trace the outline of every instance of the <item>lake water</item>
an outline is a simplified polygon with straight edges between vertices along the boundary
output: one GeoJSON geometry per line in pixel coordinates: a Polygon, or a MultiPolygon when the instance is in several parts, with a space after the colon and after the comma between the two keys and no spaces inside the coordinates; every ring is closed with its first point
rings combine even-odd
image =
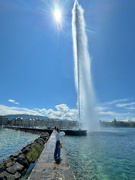
{"type": "Polygon", "coordinates": [[[101,129],[103,130],[99,132],[92,132],[87,134],[87,136],[78,137],[72,136],[64,136],[62,137],[62,141],[68,157],[70,163],[77,180],[134,180],[135,178],[135,128],[109,128],[105,129],[101,129]]]}
{"type": "Polygon", "coordinates": [[[19,151],[25,146],[29,143],[34,140],[38,137],[40,136],[38,135],[33,134],[20,131],[17,131],[9,129],[5,129],[0,127],[0,164],[3,160],[3,158],[5,158],[14,153],[18,151],[19,149],[19,151]]]}
{"type": "MultiPolygon", "coordinates": [[[[62,136],[62,141],[68,157],[69,161],[77,180],[135,180],[135,128],[107,128],[97,132],[92,132],[87,134],[87,136],[78,137],[76,136],[62,136]]],[[[40,136],[32,134],[8,129],[0,128],[0,162],[2,162],[2,159],[5,158],[19,150],[26,145],[40,136]]]]}

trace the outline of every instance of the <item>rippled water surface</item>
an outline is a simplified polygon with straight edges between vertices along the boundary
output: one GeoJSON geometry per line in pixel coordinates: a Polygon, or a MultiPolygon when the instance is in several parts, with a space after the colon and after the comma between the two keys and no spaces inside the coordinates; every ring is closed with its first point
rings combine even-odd
{"type": "Polygon", "coordinates": [[[70,136],[63,136],[62,139],[68,158],[73,170],[77,180],[134,180],[135,178],[135,129],[129,128],[116,128],[118,129],[113,128],[111,129],[105,129],[100,132],[92,132],[87,134],[89,135],[80,137],[70,136]]]}
{"type": "Polygon", "coordinates": [[[38,137],[40,136],[34,134],[22,132],[23,131],[18,131],[7,129],[5,129],[0,127],[0,162],[2,162],[3,158],[5,158],[19,150],[23,149],[21,148],[27,145],[27,143],[29,143],[34,140],[38,137]]]}

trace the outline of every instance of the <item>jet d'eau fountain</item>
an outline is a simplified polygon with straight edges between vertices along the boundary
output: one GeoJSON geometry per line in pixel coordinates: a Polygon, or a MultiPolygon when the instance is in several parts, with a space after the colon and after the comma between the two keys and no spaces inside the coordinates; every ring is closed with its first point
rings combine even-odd
{"type": "Polygon", "coordinates": [[[78,116],[81,128],[89,130],[93,130],[95,129],[97,125],[95,107],[95,97],[92,82],[90,63],[90,58],[88,50],[88,46],[87,37],[85,30],[84,10],[83,9],[79,4],[77,0],[75,0],[74,6],[72,12],[72,24],[73,44],[74,54],[75,74],[75,79],[76,87],[78,95],[78,116]]]}

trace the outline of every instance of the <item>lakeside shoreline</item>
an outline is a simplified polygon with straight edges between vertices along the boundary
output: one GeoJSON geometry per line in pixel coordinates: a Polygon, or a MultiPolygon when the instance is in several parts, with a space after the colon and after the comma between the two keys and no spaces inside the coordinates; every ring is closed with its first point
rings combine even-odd
{"type": "MultiPolygon", "coordinates": [[[[40,155],[41,155],[46,157],[48,156],[52,164],[52,166],[57,166],[57,170],[58,172],[60,169],[61,173],[60,176],[62,177],[66,177],[68,173],[68,177],[72,177],[68,180],[72,180],[77,178],[75,177],[71,167],[68,161],[68,159],[66,155],[65,151],[62,147],[62,156],[63,160],[62,165],[59,166],[54,163],[53,156],[54,149],[55,143],[54,144],[55,139],[54,135],[52,132],[50,136],[49,134],[49,137],[47,141],[47,143],[45,147],[43,147],[44,153],[42,150],[39,156],[34,160],[36,161],[31,161],[31,163],[37,161],[34,165],[30,170],[30,172],[29,176],[27,177],[29,179],[30,176],[37,163],[39,163],[39,161],[40,155]],[[51,152],[51,158],[50,155],[48,153],[48,147],[50,147],[50,142],[51,144],[51,148],[49,148],[51,152]],[[65,166],[65,169],[63,169],[63,166],[65,166]],[[53,138],[50,139],[51,135],[53,138]],[[46,155],[42,155],[42,153],[45,154],[46,155]],[[49,143],[48,141],[49,139],[49,143]]],[[[10,162],[6,162],[6,163],[3,162],[5,170],[1,177],[1,173],[0,176],[1,178],[3,175],[3,180],[5,176],[8,180],[9,178],[7,176],[9,176],[9,174],[7,175],[7,173],[11,173],[10,174],[10,178],[11,177],[16,180],[17,179],[24,178],[26,177],[24,176],[27,175],[28,175],[27,172],[29,167],[28,166],[26,171],[25,169],[25,174],[22,170],[22,176],[19,175],[20,171],[20,169],[18,169],[17,168],[17,172],[14,174],[10,172],[8,172],[7,168],[7,164],[9,165],[10,162]],[[17,176],[18,174],[18,178],[17,176]],[[19,170],[19,173],[18,171],[19,170]]],[[[20,152],[16,152],[15,154],[9,156],[7,159],[16,158],[18,159],[19,158],[14,156],[16,155],[21,156],[20,152]]],[[[47,177],[49,175],[54,176],[55,173],[56,175],[56,171],[52,173],[50,171],[47,173],[47,177]]],[[[27,153],[27,148],[28,150],[30,145],[28,145],[22,149],[25,153],[25,150],[27,153]]],[[[39,138],[41,140],[43,133],[41,133],[40,137],[33,142],[38,141],[39,138]]],[[[23,161],[28,161],[28,160],[27,156],[25,160],[24,158],[23,161]]],[[[27,131],[26,130],[23,132],[27,132],[32,133],[33,132],[27,131]]],[[[21,131],[19,129],[15,129],[13,130],[17,130],[21,131]]],[[[12,163],[10,168],[15,165],[12,165],[12,163]]],[[[46,167],[47,168],[49,168],[50,165],[46,167]]],[[[48,165],[48,160],[46,162],[48,165]]],[[[34,131],[33,131],[34,134],[36,132],[34,131]]],[[[29,153],[32,154],[33,154],[33,152],[29,153]]],[[[30,143],[33,144],[33,143],[34,142],[30,143]]],[[[20,168],[24,169],[21,167],[20,167],[20,168]]],[[[13,129],[12,127],[11,129],[13,129]]],[[[53,170],[54,171],[54,167],[53,170]]],[[[41,142],[42,144],[42,141],[41,142]]],[[[42,175],[42,172],[41,173],[42,175]]]]}
{"type": "Polygon", "coordinates": [[[44,148],[44,146],[47,142],[50,136],[48,133],[40,133],[40,137],[36,139],[29,144],[24,147],[19,151],[18,151],[13,154],[12,154],[3,160],[3,163],[0,163],[0,178],[4,180],[5,179],[19,179],[24,176],[28,169],[31,164],[32,163],[33,163],[38,159],[44,148]]]}
{"type": "Polygon", "coordinates": [[[133,121],[126,121],[128,122],[124,121],[117,121],[115,118],[114,120],[110,122],[106,121],[101,121],[101,119],[99,123],[101,127],[113,127],[118,128],[116,127],[121,128],[135,128],[135,122],[133,121]]]}

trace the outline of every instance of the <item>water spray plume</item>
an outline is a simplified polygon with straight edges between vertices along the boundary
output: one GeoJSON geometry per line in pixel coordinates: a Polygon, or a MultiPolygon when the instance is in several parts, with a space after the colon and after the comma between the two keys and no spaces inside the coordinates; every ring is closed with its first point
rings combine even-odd
{"type": "Polygon", "coordinates": [[[92,79],[90,69],[90,58],[88,50],[87,38],[85,30],[84,10],[82,8],[79,4],[77,0],[75,0],[74,6],[72,12],[72,25],[73,45],[74,55],[75,75],[75,79],[76,87],[78,95],[78,116],[81,128],[89,130],[94,130],[97,125],[95,107],[95,97],[92,83],[92,79]]]}

